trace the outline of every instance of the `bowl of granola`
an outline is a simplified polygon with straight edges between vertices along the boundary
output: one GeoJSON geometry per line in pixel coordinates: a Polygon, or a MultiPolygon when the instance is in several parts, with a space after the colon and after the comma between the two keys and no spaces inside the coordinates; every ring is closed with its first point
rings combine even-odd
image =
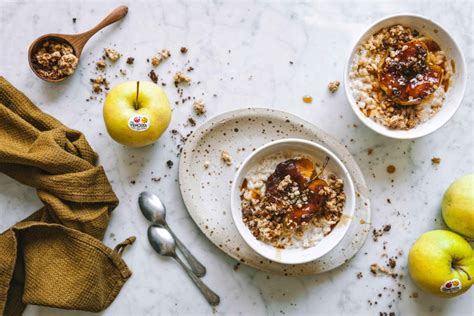
{"type": "Polygon", "coordinates": [[[348,59],[344,75],[344,83],[346,95],[355,113],[364,124],[378,133],[392,138],[403,139],[413,139],[432,133],[447,123],[457,110],[463,98],[467,80],[466,66],[464,56],[455,41],[443,27],[425,17],[411,14],[402,14],[386,17],[376,22],[367,29],[357,41],[348,59]]]}
{"type": "Polygon", "coordinates": [[[231,205],[233,220],[240,234],[247,244],[260,255],[273,261],[286,264],[300,264],[318,259],[333,249],[344,236],[351,222],[355,207],[355,194],[354,187],[350,174],[340,159],[328,149],[311,141],[290,138],[271,142],[255,150],[240,166],[233,181],[231,196],[231,205]]]}

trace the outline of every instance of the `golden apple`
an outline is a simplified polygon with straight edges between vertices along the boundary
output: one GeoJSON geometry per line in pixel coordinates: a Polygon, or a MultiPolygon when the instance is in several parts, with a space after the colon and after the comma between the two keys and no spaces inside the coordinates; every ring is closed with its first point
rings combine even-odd
{"type": "Polygon", "coordinates": [[[434,230],[425,233],[417,240],[410,250],[408,258],[408,266],[410,275],[413,281],[422,289],[430,293],[443,297],[453,297],[461,294],[467,291],[473,285],[474,271],[474,252],[471,246],[465,239],[453,232],[444,230],[434,230]]]}
{"type": "Polygon", "coordinates": [[[109,134],[116,142],[129,146],[136,147],[140,147],[148,145],[154,142],[159,138],[169,125],[171,118],[171,109],[168,98],[162,88],[152,82],[144,81],[132,81],[120,84],[111,89],[106,98],[103,109],[103,115],[106,127],[109,134]]]}
{"type": "Polygon", "coordinates": [[[460,178],[453,182],[444,194],[442,205],[442,212],[443,218],[447,226],[452,230],[467,237],[474,239],[474,173],[460,178]]]}

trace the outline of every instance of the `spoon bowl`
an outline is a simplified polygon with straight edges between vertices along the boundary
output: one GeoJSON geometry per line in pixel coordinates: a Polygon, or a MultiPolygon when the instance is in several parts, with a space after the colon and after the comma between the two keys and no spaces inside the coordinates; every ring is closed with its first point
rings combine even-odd
{"type": "Polygon", "coordinates": [[[80,62],[80,57],[84,47],[89,39],[95,34],[103,28],[121,19],[127,15],[128,11],[128,6],[120,6],[115,9],[98,24],[93,28],[83,33],[70,35],[54,33],[43,35],[34,40],[30,46],[28,52],[28,59],[30,67],[35,74],[40,78],[46,81],[55,83],[63,81],[70,76],[70,75],[55,79],[47,78],[43,76],[38,72],[34,62],[34,55],[44,42],[49,41],[54,41],[67,44],[71,46],[75,55],[80,62]]]}
{"type": "Polygon", "coordinates": [[[166,219],[165,221],[166,213],[166,208],[158,196],[150,192],[147,191],[140,193],[138,201],[142,213],[146,219],[155,224],[163,226],[166,226],[166,219]]]}
{"type": "Polygon", "coordinates": [[[160,255],[173,257],[176,256],[176,244],[174,239],[170,233],[166,229],[151,225],[148,229],[148,238],[151,245],[160,255]]]}

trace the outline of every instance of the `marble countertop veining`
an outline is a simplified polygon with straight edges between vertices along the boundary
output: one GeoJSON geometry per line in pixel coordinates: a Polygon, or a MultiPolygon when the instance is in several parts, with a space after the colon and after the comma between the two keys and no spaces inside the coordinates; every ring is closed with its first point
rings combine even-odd
{"type": "MultiPolygon", "coordinates": [[[[137,241],[123,256],[134,274],[104,315],[234,314],[251,315],[373,315],[392,311],[399,315],[473,315],[474,290],[450,300],[433,297],[417,289],[407,276],[406,261],[409,247],[424,231],[444,227],[440,214],[442,193],[455,178],[474,171],[473,90],[469,83],[462,106],[451,121],[435,133],[415,141],[392,140],[378,135],[362,125],[351,111],[342,88],[332,96],[327,90],[328,81],[342,79],[343,68],[352,43],[364,28],[377,19],[393,13],[408,12],[423,14],[445,26],[452,34],[465,54],[471,84],[473,71],[473,3],[469,1],[412,0],[408,1],[175,1],[41,1],[1,0],[0,5],[0,73],[26,94],[42,109],[71,127],[83,131],[96,151],[121,202],[114,212],[104,242],[111,247],[131,235],[137,235],[137,241]],[[193,111],[190,103],[174,106],[172,125],[155,145],[140,149],[127,148],[113,142],[106,133],[102,117],[101,99],[85,102],[91,95],[90,78],[95,76],[94,64],[105,47],[116,47],[125,57],[133,56],[136,64],[128,66],[123,58],[105,72],[112,85],[125,80],[146,80],[151,67],[145,60],[163,48],[171,49],[172,57],[155,70],[168,85],[164,88],[173,102],[179,99],[172,83],[172,73],[184,68],[187,60],[195,70],[190,74],[194,82],[202,82],[185,89],[185,95],[203,98],[209,110],[205,117],[196,119],[198,125],[210,117],[229,110],[252,106],[260,106],[289,111],[317,125],[347,146],[359,164],[367,180],[373,206],[373,227],[377,229],[388,223],[392,229],[375,243],[370,237],[358,255],[335,271],[315,276],[291,278],[269,274],[240,265],[222,252],[204,237],[189,217],[181,200],[177,180],[177,145],[169,130],[176,129],[184,134],[194,129],[186,121],[193,111]],[[76,33],[90,28],[116,6],[125,3],[129,5],[129,14],[124,20],[107,28],[92,38],[84,51],[79,69],[73,77],[58,85],[44,83],[33,75],[28,66],[26,53],[30,42],[40,34],[53,32],[76,33]],[[155,254],[146,240],[147,223],[138,210],[137,195],[146,188],[162,196],[169,210],[169,224],[197,257],[209,268],[204,281],[221,295],[222,303],[213,311],[178,265],[155,254]],[[398,281],[388,277],[371,275],[369,267],[373,262],[384,264],[383,253],[396,256],[401,249],[405,253],[398,258],[396,269],[406,275],[398,281]],[[314,97],[313,104],[302,103],[301,97],[307,94],[314,97]],[[386,167],[391,164],[396,166],[395,174],[387,174],[386,167]],[[127,75],[115,77],[120,67],[127,69],[127,75]],[[442,158],[440,165],[432,165],[431,160],[434,156],[442,158]],[[179,53],[181,45],[190,49],[185,56],[179,53]],[[168,159],[176,163],[171,169],[166,166],[168,159]],[[155,182],[152,177],[161,177],[161,181],[155,182]]],[[[0,174],[0,232],[41,206],[34,191],[0,174]]],[[[29,306],[25,315],[83,315],[88,313],[29,306]]]]}

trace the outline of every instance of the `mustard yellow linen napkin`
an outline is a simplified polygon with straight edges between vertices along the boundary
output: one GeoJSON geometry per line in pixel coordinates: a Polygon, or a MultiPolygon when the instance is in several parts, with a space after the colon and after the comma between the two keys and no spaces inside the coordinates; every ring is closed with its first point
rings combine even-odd
{"type": "Polygon", "coordinates": [[[22,221],[12,226],[0,235],[0,315],[20,315],[28,303],[68,309],[74,309],[98,312],[110,305],[131,273],[120,254],[125,245],[133,243],[134,237],[130,238],[113,250],[101,243],[112,211],[119,204],[102,167],[96,165],[97,156],[80,132],[68,128],[52,117],[42,112],[23,94],[0,76],[0,171],[22,183],[36,188],[38,196],[44,206],[22,221]]]}

